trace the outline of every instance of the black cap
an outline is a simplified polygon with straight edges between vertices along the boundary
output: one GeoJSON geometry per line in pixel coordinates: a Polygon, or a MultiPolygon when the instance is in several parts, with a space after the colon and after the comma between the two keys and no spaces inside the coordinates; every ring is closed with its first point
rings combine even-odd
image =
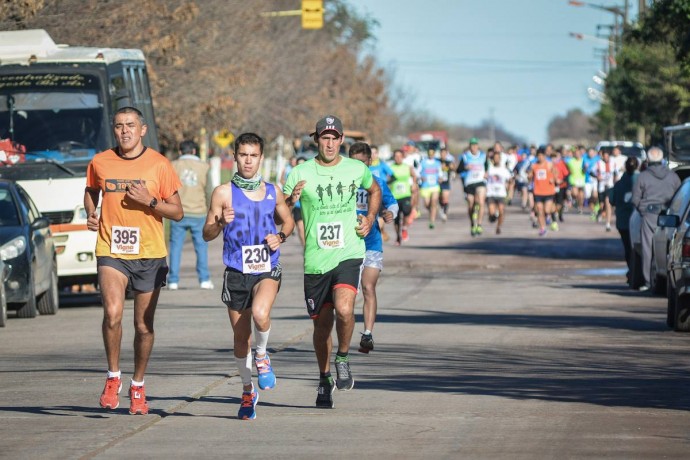
{"type": "Polygon", "coordinates": [[[323,132],[328,131],[332,131],[336,132],[339,136],[343,135],[342,123],[339,118],[330,115],[323,118],[316,123],[316,128],[315,132],[311,133],[311,137],[315,135],[320,136],[323,132]]]}

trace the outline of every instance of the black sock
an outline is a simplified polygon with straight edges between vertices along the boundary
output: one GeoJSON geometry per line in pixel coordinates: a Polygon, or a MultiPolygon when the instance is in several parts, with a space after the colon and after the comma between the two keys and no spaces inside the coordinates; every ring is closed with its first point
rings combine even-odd
{"type": "Polygon", "coordinates": [[[347,358],[348,356],[348,352],[343,352],[337,351],[336,356],[336,358],[340,357],[341,358],[347,358]]]}
{"type": "Polygon", "coordinates": [[[330,371],[328,372],[320,372],[320,380],[327,380],[332,377],[330,371]]]}

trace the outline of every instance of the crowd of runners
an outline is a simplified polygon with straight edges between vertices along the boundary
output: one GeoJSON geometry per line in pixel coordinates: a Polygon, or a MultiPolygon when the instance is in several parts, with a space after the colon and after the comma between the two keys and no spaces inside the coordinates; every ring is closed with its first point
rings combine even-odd
{"type": "MultiPolygon", "coordinates": [[[[413,144],[394,151],[390,163],[381,160],[375,147],[359,141],[341,156],[344,130],[341,121],[335,116],[320,118],[312,135],[319,151],[313,160],[291,162],[276,186],[260,176],[265,140],[251,132],[240,134],[233,145],[237,171],[229,182],[214,188],[201,232],[205,241],[222,238],[224,271],[220,300],[226,305],[233,334],[233,353],[243,388],[238,419],[254,420],[259,393],[251,377],[255,366],[258,390],[270,390],[278,384],[267,348],[271,327],[271,311],[282,281],[280,249],[293,232],[298,235],[304,251],[304,300],[307,314],[313,323],[313,345],[319,374],[315,406],[332,409],[334,389],[349,391],[355,382],[350,366],[350,344],[355,328],[355,305],[357,293],[362,291],[364,323],[358,351],[368,353],[374,350],[373,332],[377,309],[376,286],[382,268],[386,225],[395,227],[395,246],[409,241],[411,223],[426,211],[429,230],[448,219],[451,184],[459,179],[465,192],[471,237],[482,236],[484,219],[496,224],[495,234],[502,232],[506,204],[518,199],[542,237],[548,230],[557,231],[566,209],[591,212],[593,220],[602,219],[609,231],[611,219],[609,191],[622,174],[626,159],[614,148],[612,154],[587,151],[582,147],[555,150],[552,146],[504,149],[498,141],[485,153],[473,137],[466,151],[456,157],[446,149],[419,152],[413,144]],[[331,373],[331,354],[335,348],[335,377],[331,373]]],[[[129,388],[130,414],[148,414],[144,376],[154,342],[154,315],[161,287],[176,289],[178,279],[169,273],[162,218],[178,222],[185,217],[180,193],[184,186],[170,161],[141,143],[148,127],[141,111],[127,106],[114,114],[113,127],[118,146],[96,156],[89,165],[84,200],[89,229],[98,233],[96,251],[104,311],[102,327],[108,370],[100,401],[102,409],[117,409],[122,383],[120,360],[123,309],[127,292],[134,294],[134,369],[129,388]]],[[[200,274],[201,288],[213,289],[213,285],[200,274]]]]}

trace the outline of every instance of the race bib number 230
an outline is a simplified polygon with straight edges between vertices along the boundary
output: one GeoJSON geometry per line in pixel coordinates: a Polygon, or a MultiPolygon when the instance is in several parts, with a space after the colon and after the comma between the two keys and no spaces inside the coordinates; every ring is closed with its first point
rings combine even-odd
{"type": "Polygon", "coordinates": [[[247,274],[258,273],[265,273],[271,271],[271,260],[269,246],[265,245],[252,245],[242,246],[242,253],[243,273],[247,274]]]}
{"type": "Polygon", "coordinates": [[[344,248],[344,231],[342,222],[332,222],[328,223],[317,223],[317,235],[319,247],[323,249],[335,249],[344,248]]]}
{"type": "Polygon", "coordinates": [[[111,253],[116,254],[138,255],[140,251],[140,229],[137,227],[131,227],[113,226],[111,230],[111,253]]]}

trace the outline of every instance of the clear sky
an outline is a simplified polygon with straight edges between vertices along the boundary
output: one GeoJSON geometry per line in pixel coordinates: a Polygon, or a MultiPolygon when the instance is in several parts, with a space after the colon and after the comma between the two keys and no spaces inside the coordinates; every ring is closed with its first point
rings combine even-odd
{"type": "MultiPolygon", "coordinates": [[[[588,87],[601,88],[591,79],[602,67],[602,57],[596,55],[595,49],[607,47],[606,43],[587,38],[579,40],[570,36],[569,32],[597,36],[597,25],[612,25],[615,17],[613,13],[588,6],[572,6],[565,0],[350,0],[351,5],[380,22],[375,31],[377,39],[373,53],[383,67],[395,69],[396,83],[417,96],[419,105],[448,122],[476,126],[493,115],[496,124],[530,142],[543,143],[547,141],[547,126],[554,116],[565,115],[569,109],[579,108],[589,114],[596,112],[599,105],[587,96],[588,87]]],[[[623,8],[623,0],[592,0],[590,4],[623,8]]],[[[637,17],[637,0],[629,0],[631,19],[637,17]]],[[[603,27],[601,33],[609,33],[603,27]]]]}

